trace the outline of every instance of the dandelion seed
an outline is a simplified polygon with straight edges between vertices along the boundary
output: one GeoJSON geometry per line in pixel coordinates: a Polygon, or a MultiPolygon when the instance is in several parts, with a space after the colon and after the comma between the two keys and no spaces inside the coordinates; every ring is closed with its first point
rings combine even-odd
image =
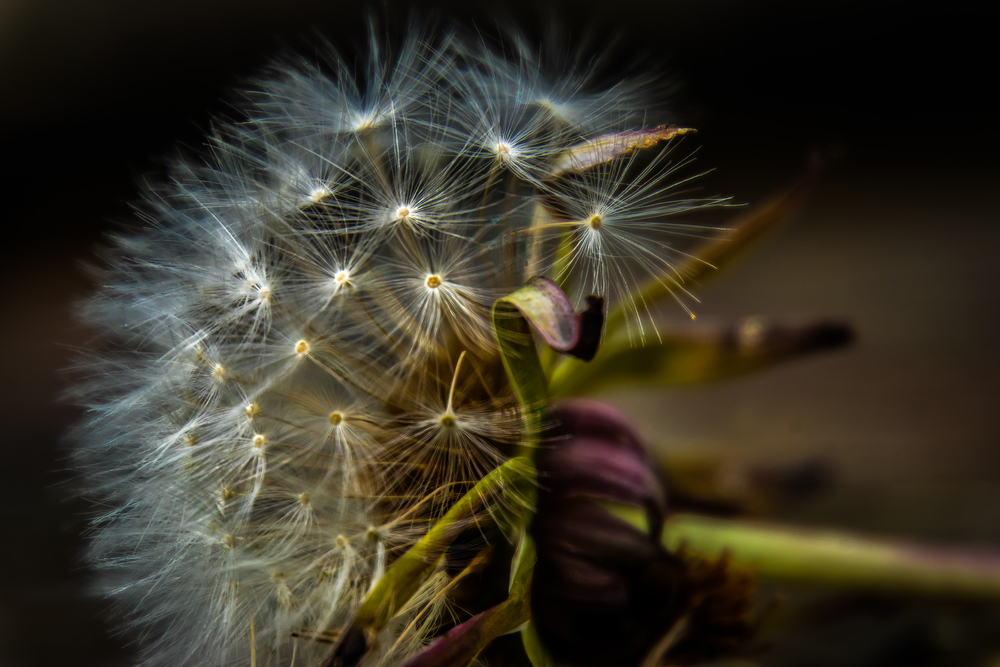
{"type": "Polygon", "coordinates": [[[541,228],[559,248],[560,256],[554,261],[555,277],[578,299],[589,293],[606,295],[611,301],[629,304],[632,322],[644,336],[643,319],[650,320],[645,304],[628,302],[629,294],[651,278],[665,283],[686,310],[685,299],[695,299],[684,287],[685,278],[675,268],[693,245],[713,230],[680,222],[666,222],[665,218],[725,202],[719,198],[687,199],[678,197],[677,192],[688,180],[666,181],[678,170],[687,165],[689,158],[670,163],[670,146],[647,164],[639,164],[633,156],[598,164],[578,176],[562,180],[551,189],[547,205],[555,218],[541,228]]]}

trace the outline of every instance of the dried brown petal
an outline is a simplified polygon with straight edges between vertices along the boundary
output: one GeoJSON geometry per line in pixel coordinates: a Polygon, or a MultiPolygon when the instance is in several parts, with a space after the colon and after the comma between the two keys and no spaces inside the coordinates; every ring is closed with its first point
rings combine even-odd
{"type": "Polygon", "coordinates": [[[652,147],[662,142],[690,132],[695,132],[694,128],[683,128],[671,125],[665,125],[650,129],[604,134],[571,147],[561,154],[554,165],[553,177],[568,172],[581,172],[600,164],[618,158],[627,156],[638,150],[652,147]]]}

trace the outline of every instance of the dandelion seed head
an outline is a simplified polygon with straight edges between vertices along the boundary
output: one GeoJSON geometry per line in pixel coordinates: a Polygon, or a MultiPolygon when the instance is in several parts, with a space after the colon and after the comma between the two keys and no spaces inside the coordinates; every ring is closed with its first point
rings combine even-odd
{"type": "MultiPolygon", "coordinates": [[[[672,271],[697,229],[668,219],[718,200],[685,198],[676,144],[646,147],[654,156],[641,161],[632,149],[596,161],[611,137],[640,131],[659,110],[646,77],[601,86],[596,64],[582,54],[560,59],[511,33],[500,44],[454,29],[441,36],[414,28],[398,45],[385,44],[373,30],[361,58],[342,58],[331,49],[318,63],[287,57],[248,87],[238,121],[212,129],[203,157],[179,159],[164,182],[147,188],[142,228],[119,236],[108,253],[104,287],[83,308],[100,339],[81,364],[87,379],[79,398],[92,411],[81,431],[80,464],[104,513],[95,522],[91,554],[144,646],[141,667],[322,666],[329,642],[344,630],[375,583],[455,500],[515,452],[522,438],[522,415],[501,361],[491,318],[492,304],[536,274],[556,279],[578,306],[593,292],[629,309],[633,325],[645,315],[628,300],[643,280],[661,280],[683,294],[683,278],[672,271]]],[[[425,582],[417,596],[364,667],[395,667],[437,631],[454,574],[441,568],[425,582]]]]}

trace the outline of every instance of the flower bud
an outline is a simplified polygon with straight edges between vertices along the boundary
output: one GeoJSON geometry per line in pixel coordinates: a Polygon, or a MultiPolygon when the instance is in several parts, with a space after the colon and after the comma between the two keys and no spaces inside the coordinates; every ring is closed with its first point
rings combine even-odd
{"type": "Polygon", "coordinates": [[[563,402],[549,413],[553,423],[537,459],[539,474],[538,512],[530,530],[538,551],[532,593],[532,617],[541,640],[556,662],[578,665],[636,665],[685,610],[684,563],[661,547],[658,538],[667,506],[665,486],[636,434],[620,415],[604,405],[589,401],[563,402]],[[649,529],[645,532],[608,511],[608,504],[642,509],[649,529]]]}
{"type": "Polygon", "coordinates": [[[727,558],[708,560],[666,550],[659,541],[667,509],[667,486],[635,431],[612,409],[594,401],[575,400],[561,403],[548,413],[553,423],[546,433],[546,443],[536,457],[539,476],[537,513],[530,530],[538,551],[532,586],[532,619],[539,638],[556,663],[578,667],[655,665],[668,653],[671,664],[688,664],[740,649],[752,631],[752,580],[748,574],[731,569],[727,558]]]}

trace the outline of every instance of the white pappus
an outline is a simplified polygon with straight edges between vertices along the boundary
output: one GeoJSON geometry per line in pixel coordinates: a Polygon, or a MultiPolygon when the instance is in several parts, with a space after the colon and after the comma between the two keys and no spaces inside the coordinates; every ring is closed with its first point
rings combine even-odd
{"type": "MultiPolygon", "coordinates": [[[[502,46],[452,30],[439,39],[424,30],[393,51],[374,35],[359,71],[333,53],[322,64],[286,59],[250,87],[239,120],[215,128],[202,157],[177,161],[168,182],[150,188],[141,213],[147,226],[115,239],[101,277],[104,286],[82,309],[99,336],[82,360],[78,398],[89,410],[79,430],[78,462],[87,487],[104,512],[94,521],[91,555],[142,643],[143,666],[317,665],[374,582],[448,504],[508,455],[518,436],[517,406],[498,359],[488,313],[494,301],[537,272],[556,278],[575,299],[596,291],[622,303],[640,279],[683,280],[669,275],[675,247],[700,229],[662,219],[718,200],[686,200],[675,195],[669,145],[647,164],[629,157],[560,181],[556,165],[565,150],[607,134],[662,124],[659,99],[645,98],[646,78],[595,84],[596,64],[578,57],[556,67],[515,34],[502,46]]],[[[439,571],[414,600],[433,601],[394,624],[392,645],[371,658],[371,664],[395,665],[421,646],[438,626],[427,614],[447,612],[448,575],[439,571]]]]}

